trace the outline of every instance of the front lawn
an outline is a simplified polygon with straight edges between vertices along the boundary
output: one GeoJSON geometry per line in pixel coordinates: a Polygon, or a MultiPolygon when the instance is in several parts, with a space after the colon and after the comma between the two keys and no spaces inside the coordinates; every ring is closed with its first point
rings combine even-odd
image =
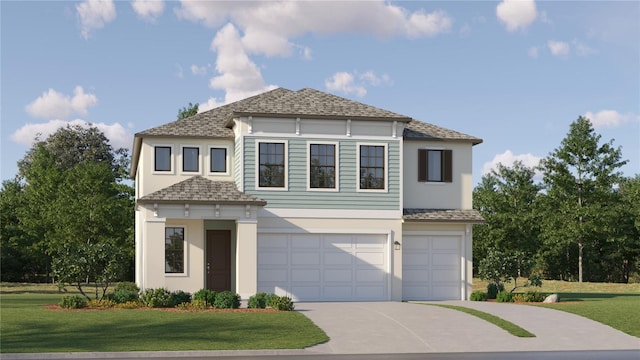
{"type": "Polygon", "coordinates": [[[203,312],[171,311],[156,309],[57,310],[48,309],[47,305],[58,303],[63,294],[3,293],[0,297],[0,332],[2,336],[0,353],[37,352],[133,351],[211,350],[252,349],[300,349],[328,341],[326,334],[302,314],[294,311],[272,312],[203,312]]]}

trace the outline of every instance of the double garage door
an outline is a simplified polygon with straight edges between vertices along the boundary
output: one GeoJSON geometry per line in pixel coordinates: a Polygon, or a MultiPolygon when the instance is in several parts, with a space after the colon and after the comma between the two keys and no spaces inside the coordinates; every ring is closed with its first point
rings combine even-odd
{"type": "Polygon", "coordinates": [[[461,266],[462,235],[440,235],[436,236],[420,235],[405,235],[403,237],[403,300],[460,300],[463,286],[461,266]]]}
{"type": "Polygon", "coordinates": [[[258,237],[258,291],[290,296],[295,301],[380,301],[389,300],[388,277],[389,252],[386,234],[319,234],[261,233],[258,237]]]}

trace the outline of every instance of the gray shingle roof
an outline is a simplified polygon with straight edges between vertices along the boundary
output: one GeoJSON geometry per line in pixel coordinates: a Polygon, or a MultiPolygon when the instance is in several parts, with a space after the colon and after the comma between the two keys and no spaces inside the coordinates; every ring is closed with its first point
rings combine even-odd
{"type": "Polygon", "coordinates": [[[432,140],[455,141],[460,141],[471,142],[475,145],[481,143],[483,140],[472,136],[448,129],[431,124],[415,120],[413,120],[406,125],[403,135],[404,140],[432,140]]]}
{"type": "Polygon", "coordinates": [[[476,223],[482,223],[484,220],[478,211],[474,209],[464,210],[457,209],[453,210],[449,209],[403,209],[403,219],[407,222],[453,222],[476,223]]]}
{"type": "Polygon", "coordinates": [[[194,176],[190,178],[142,197],[137,201],[141,203],[200,203],[211,204],[260,205],[266,205],[266,201],[239,191],[234,182],[228,181],[213,181],[206,179],[201,176],[194,176]]]}

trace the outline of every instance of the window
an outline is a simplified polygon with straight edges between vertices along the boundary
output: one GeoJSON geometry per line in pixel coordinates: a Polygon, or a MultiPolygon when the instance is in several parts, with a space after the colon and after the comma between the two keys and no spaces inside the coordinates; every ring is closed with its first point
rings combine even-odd
{"type": "Polygon", "coordinates": [[[227,168],[226,160],[227,148],[210,148],[210,172],[215,173],[227,173],[227,168]]]}
{"type": "Polygon", "coordinates": [[[184,273],[184,228],[180,227],[165,227],[165,273],[184,273]]]}
{"type": "Polygon", "coordinates": [[[258,187],[277,188],[285,188],[285,143],[268,143],[259,143],[259,174],[258,187]]]}
{"type": "Polygon", "coordinates": [[[200,149],[197,147],[186,147],[186,146],[182,148],[182,172],[199,172],[199,153],[200,149]]]}
{"type": "Polygon", "coordinates": [[[310,144],[309,171],[309,188],[332,189],[336,189],[336,146],[333,144],[310,144]]]}
{"type": "Polygon", "coordinates": [[[171,156],[172,148],[169,146],[154,146],[154,158],[155,156],[154,165],[154,171],[171,171],[171,156]]]}
{"type": "Polygon", "coordinates": [[[452,150],[442,150],[420,149],[418,151],[418,182],[452,182],[452,150]]]}
{"type": "Polygon", "coordinates": [[[370,189],[381,190],[385,189],[385,146],[369,145],[360,145],[359,163],[360,175],[360,189],[370,189]]]}

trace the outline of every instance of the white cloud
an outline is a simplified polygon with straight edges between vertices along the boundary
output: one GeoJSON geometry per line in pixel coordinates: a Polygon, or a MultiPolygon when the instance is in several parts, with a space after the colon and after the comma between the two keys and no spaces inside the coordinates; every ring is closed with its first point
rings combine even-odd
{"type": "Polygon", "coordinates": [[[355,84],[355,78],[353,74],[346,72],[337,72],[329,79],[325,79],[325,85],[327,89],[333,91],[338,91],[347,94],[354,94],[359,97],[363,97],[367,91],[364,86],[355,84]]]}
{"type": "Polygon", "coordinates": [[[539,54],[539,50],[538,47],[534,46],[532,47],[530,47],[528,51],[528,55],[533,58],[538,58],[539,54]]]}
{"type": "MultiPolygon", "coordinates": [[[[516,161],[520,161],[526,166],[530,168],[538,166],[540,161],[542,158],[529,153],[525,154],[514,154],[511,150],[507,150],[501,154],[496,154],[492,160],[483,164],[482,174],[484,175],[489,173],[493,170],[497,170],[497,165],[502,164],[503,166],[512,167],[516,161]]],[[[541,175],[536,171],[536,178],[541,178],[541,175]]]]}
{"type": "Polygon", "coordinates": [[[206,102],[201,102],[199,105],[198,109],[198,113],[201,113],[212,109],[220,106],[224,105],[224,102],[219,101],[218,99],[214,97],[210,97],[206,102]]]}
{"type": "Polygon", "coordinates": [[[589,119],[594,127],[594,128],[611,127],[616,127],[621,125],[627,122],[640,122],[640,115],[630,114],[632,113],[625,114],[621,114],[614,110],[602,110],[596,113],[590,112],[585,112],[584,117],[589,119]]]}
{"type": "Polygon", "coordinates": [[[575,49],[577,55],[582,56],[587,56],[595,53],[597,51],[596,50],[579,41],[576,39],[573,40],[573,45],[575,49]]]}
{"type": "Polygon", "coordinates": [[[212,42],[211,49],[217,52],[216,71],[220,74],[210,79],[210,87],[213,89],[226,90],[225,103],[233,102],[269,90],[275,89],[276,85],[266,85],[258,67],[249,58],[240,40],[240,36],[235,26],[229,23],[219,30],[212,42]]]}
{"type": "Polygon", "coordinates": [[[48,119],[55,118],[61,118],[65,119],[75,114],[85,116],[88,112],[88,108],[96,105],[98,100],[94,94],[86,94],[81,86],[76,86],[72,97],[50,89],[42,94],[42,95],[26,106],[26,110],[32,117],[48,119]]]}
{"type": "Polygon", "coordinates": [[[423,36],[432,37],[441,33],[447,32],[450,30],[453,20],[443,11],[439,10],[431,13],[426,13],[423,11],[419,11],[415,12],[409,16],[406,26],[406,34],[412,37],[421,37],[423,36]]]}
{"type": "Polygon", "coordinates": [[[568,43],[560,41],[549,40],[547,43],[549,49],[554,56],[565,57],[569,55],[570,51],[570,46],[568,43]]]}
{"type": "Polygon", "coordinates": [[[190,69],[191,69],[192,74],[197,75],[206,75],[208,67],[206,66],[198,66],[194,64],[195,65],[191,65],[190,69]]]}
{"type": "Polygon", "coordinates": [[[164,10],[164,2],[161,0],[133,0],[131,4],[132,8],[141,19],[151,22],[156,22],[157,18],[161,16],[164,10]]]}
{"type": "Polygon", "coordinates": [[[496,14],[499,20],[506,24],[507,31],[515,31],[519,29],[525,29],[535,21],[537,17],[536,5],[534,0],[503,0],[496,8],[496,14]]]}
{"type": "Polygon", "coordinates": [[[112,0],[87,0],[76,5],[76,9],[79,21],[80,21],[81,34],[83,38],[87,39],[91,36],[91,31],[95,29],[99,29],[104,27],[106,23],[113,21],[116,17],[116,11],[115,6],[112,0]]]}
{"type": "Polygon", "coordinates": [[[103,132],[109,141],[113,148],[126,148],[130,149],[132,144],[132,135],[120,123],[108,124],[102,123],[92,124],[80,119],[69,121],[55,119],[47,122],[34,124],[30,123],[24,125],[15,131],[10,137],[15,142],[27,146],[33,145],[37,136],[42,141],[59,129],[68,125],[74,126],[77,125],[87,127],[91,125],[96,127],[103,132]]]}

